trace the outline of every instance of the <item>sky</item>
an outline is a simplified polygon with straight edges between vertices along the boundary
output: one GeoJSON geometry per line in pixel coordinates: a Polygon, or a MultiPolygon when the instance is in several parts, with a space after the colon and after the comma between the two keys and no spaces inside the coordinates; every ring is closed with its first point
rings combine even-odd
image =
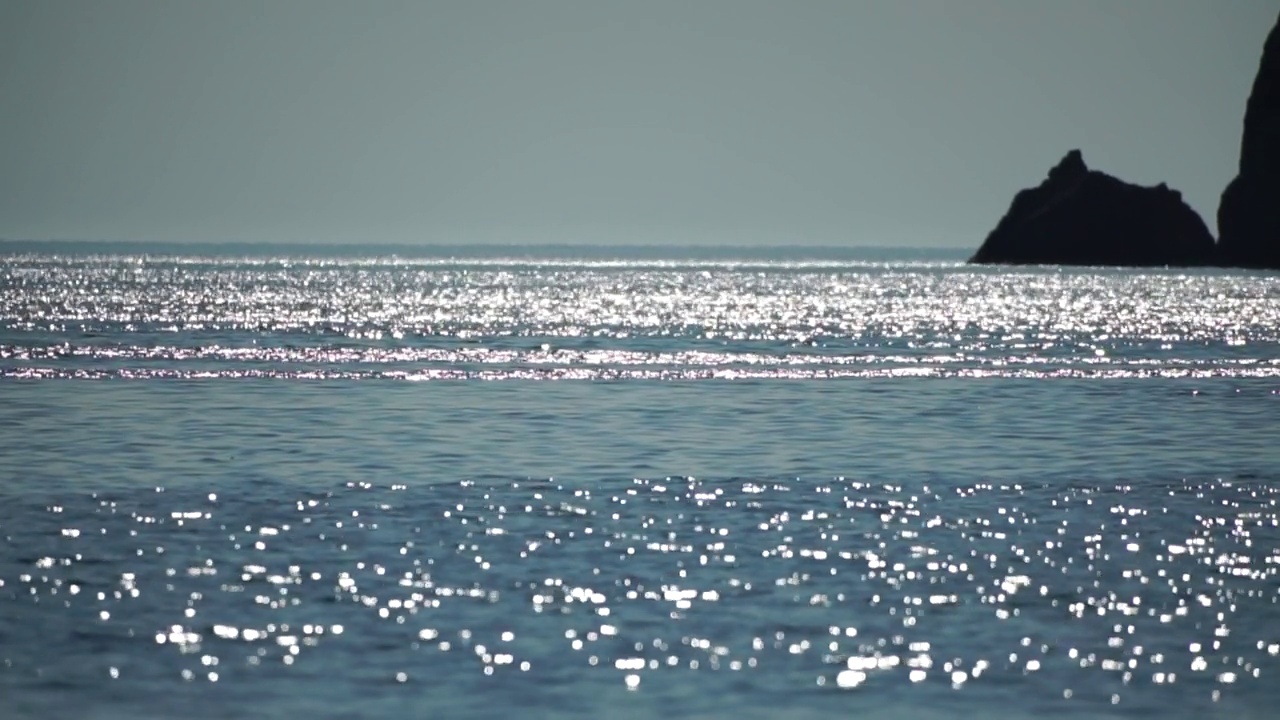
{"type": "Polygon", "coordinates": [[[1267,33],[1280,13],[1276,0],[631,0],[373,0],[0,0],[0,238],[293,243],[561,243],[978,247],[1020,188],[1036,184],[1067,150],[1080,147],[1088,164],[1130,181],[1177,187],[1213,230],[1219,194],[1236,170],[1244,106],[1267,33]]]}

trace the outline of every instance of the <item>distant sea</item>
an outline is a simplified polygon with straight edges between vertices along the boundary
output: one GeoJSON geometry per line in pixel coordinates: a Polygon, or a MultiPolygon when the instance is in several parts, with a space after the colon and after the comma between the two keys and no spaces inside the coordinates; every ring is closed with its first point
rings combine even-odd
{"type": "Polygon", "coordinates": [[[519,247],[415,248],[0,243],[0,715],[8,720],[281,717],[1276,718],[1280,690],[1280,275],[1239,271],[965,266],[962,253],[932,250],[519,247]]]}

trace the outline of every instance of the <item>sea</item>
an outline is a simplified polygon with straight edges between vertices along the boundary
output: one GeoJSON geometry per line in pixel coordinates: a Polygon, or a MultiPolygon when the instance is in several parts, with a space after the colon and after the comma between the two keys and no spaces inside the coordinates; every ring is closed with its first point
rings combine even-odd
{"type": "Polygon", "coordinates": [[[612,247],[352,247],[0,243],[0,718],[357,718],[1278,718],[1280,708],[1280,274],[1229,270],[969,266],[956,250],[612,247]]]}

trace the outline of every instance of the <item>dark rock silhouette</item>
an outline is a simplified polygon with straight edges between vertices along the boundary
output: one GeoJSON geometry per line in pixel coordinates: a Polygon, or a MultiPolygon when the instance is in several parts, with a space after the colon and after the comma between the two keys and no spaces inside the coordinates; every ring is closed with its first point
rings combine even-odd
{"type": "Polygon", "coordinates": [[[1212,263],[1215,256],[1214,240],[1202,218],[1182,200],[1180,193],[1165,186],[1145,187],[1131,184],[1087,167],[1079,150],[1071,150],[1037,187],[1018,192],[1009,210],[969,262],[980,263],[1151,266],[1192,266],[1212,263]]]}
{"type": "Polygon", "coordinates": [[[1280,269],[1280,19],[1266,40],[1259,68],[1246,106],[1238,174],[1225,189],[1218,210],[1221,263],[1235,266],[1280,269]]]}
{"type": "Polygon", "coordinates": [[[1087,167],[1077,149],[1067,154],[1040,186],[1019,192],[1007,213],[969,262],[981,263],[1170,266],[1212,265],[1280,270],[1280,18],[1266,40],[1259,68],[1246,105],[1238,173],[1223,192],[1217,215],[1220,241],[1215,245],[1202,219],[1181,200],[1180,194],[1162,184],[1156,187],[1138,187],[1087,167]]]}

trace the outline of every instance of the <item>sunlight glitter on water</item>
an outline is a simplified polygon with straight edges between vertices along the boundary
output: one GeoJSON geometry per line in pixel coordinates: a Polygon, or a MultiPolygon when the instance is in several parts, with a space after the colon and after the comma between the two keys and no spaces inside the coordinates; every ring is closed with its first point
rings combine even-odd
{"type": "MultiPolygon", "coordinates": [[[[6,540],[44,547],[46,554],[0,570],[0,604],[26,627],[8,627],[11,639],[52,625],[120,638],[145,658],[117,670],[118,682],[162,676],[251,686],[295,666],[321,672],[360,657],[365,671],[411,686],[426,673],[438,679],[519,672],[541,680],[583,671],[642,694],[680,673],[762,674],[761,682],[896,694],[927,685],[964,693],[985,683],[1020,684],[1073,702],[1159,704],[1166,693],[1211,703],[1241,684],[1263,683],[1279,669],[1280,490],[1252,481],[1183,482],[1143,491],[1127,486],[1052,488],[1030,485],[898,486],[837,479],[827,482],[702,482],[684,477],[634,481],[586,490],[549,481],[388,489],[363,483],[255,508],[164,493],[116,498],[67,497],[29,526],[5,525],[6,540]],[[104,558],[130,556],[113,580],[102,572],[104,558]]],[[[5,653],[6,674],[24,678],[39,670],[32,658],[5,653]]]]}
{"type": "Polygon", "coordinates": [[[0,376],[21,377],[450,377],[586,379],[699,377],[721,370],[745,377],[814,378],[901,375],[1028,377],[1277,376],[1280,360],[1247,349],[1280,342],[1280,280],[1251,274],[1034,270],[1001,273],[955,265],[682,262],[566,265],[553,263],[477,264],[460,261],[413,263],[206,261],[175,258],[66,258],[27,255],[11,258],[0,271],[0,376]]]}
{"type": "Polygon", "coordinates": [[[500,715],[615,716],[691,715],[920,717],[1002,713],[1013,717],[1264,716],[1280,701],[1271,678],[1280,667],[1280,546],[1275,487],[1280,280],[1260,273],[972,268],[954,263],[803,261],[249,259],[27,255],[0,264],[0,422],[18,442],[0,452],[0,693],[14,717],[139,717],[500,715]]]}

